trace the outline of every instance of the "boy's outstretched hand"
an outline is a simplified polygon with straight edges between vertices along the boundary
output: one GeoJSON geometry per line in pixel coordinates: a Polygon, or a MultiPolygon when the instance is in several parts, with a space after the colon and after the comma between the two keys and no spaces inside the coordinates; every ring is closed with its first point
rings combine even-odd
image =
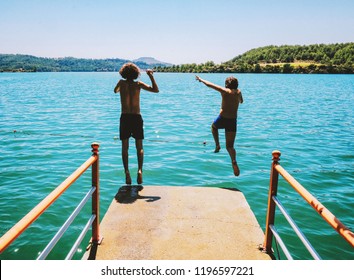
{"type": "Polygon", "coordinates": [[[146,72],[148,76],[152,76],[154,71],[151,69],[147,69],[146,72]]]}

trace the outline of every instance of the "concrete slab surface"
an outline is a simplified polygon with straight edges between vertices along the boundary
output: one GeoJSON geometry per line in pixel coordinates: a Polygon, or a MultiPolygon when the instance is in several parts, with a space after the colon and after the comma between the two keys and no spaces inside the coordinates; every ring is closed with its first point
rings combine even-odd
{"type": "Polygon", "coordinates": [[[270,256],[260,251],[257,246],[263,243],[264,234],[244,196],[241,191],[228,189],[207,187],[181,187],[159,186],[145,186],[139,193],[138,197],[131,197],[129,193],[125,196],[116,195],[111,204],[100,225],[100,234],[103,238],[102,244],[96,247],[89,258],[89,251],[83,259],[93,258],[99,260],[115,260],[119,259],[130,260],[271,260],[270,256]]]}

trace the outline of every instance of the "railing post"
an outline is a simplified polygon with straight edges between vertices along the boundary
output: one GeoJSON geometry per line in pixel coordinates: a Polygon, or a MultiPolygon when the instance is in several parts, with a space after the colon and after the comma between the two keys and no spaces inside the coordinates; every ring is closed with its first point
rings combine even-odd
{"type": "Polygon", "coordinates": [[[99,241],[99,209],[99,149],[99,144],[97,143],[93,143],[91,144],[92,150],[92,155],[96,157],[96,161],[92,164],[92,186],[97,188],[96,189],[92,195],[92,214],[96,215],[96,217],[92,225],[92,242],[94,243],[98,243],[99,241]]]}
{"type": "Polygon", "coordinates": [[[275,166],[279,164],[281,152],[276,150],[272,152],[273,159],[272,157],[272,161],[273,160],[271,167],[270,180],[268,200],[268,207],[266,219],[266,223],[265,236],[263,246],[263,250],[268,253],[271,253],[273,233],[270,229],[270,225],[274,225],[275,215],[275,206],[276,208],[275,202],[274,202],[272,197],[277,195],[278,181],[279,174],[277,170],[276,171],[275,166]]]}

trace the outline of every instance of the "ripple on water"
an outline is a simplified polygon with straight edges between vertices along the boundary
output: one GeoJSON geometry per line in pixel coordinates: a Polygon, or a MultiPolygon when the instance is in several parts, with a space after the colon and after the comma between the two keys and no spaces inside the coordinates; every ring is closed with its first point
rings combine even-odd
{"type": "MultiPolygon", "coordinates": [[[[353,144],[354,96],[352,75],[259,75],[237,74],[245,102],[240,106],[236,144],[238,161],[241,171],[241,177],[233,176],[230,160],[225,147],[225,135],[221,131],[220,138],[222,148],[219,154],[213,153],[214,144],[210,130],[210,124],[219,112],[220,96],[211,90],[196,83],[193,74],[155,74],[161,90],[159,94],[142,93],[141,98],[145,132],[144,185],[230,187],[239,189],[246,197],[260,224],[264,229],[272,152],[275,148],[281,151],[281,164],[344,223],[353,228],[354,222],[352,212],[354,199],[353,186],[353,144]],[[326,98],[322,93],[336,91],[336,98],[326,98]]],[[[124,172],[121,160],[121,144],[118,139],[119,97],[111,92],[118,78],[116,73],[34,73],[30,75],[1,73],[0,78],[0,117],[2,121],[0,129],[0,141],[2,148],[0,187],[2,198],[0,202],[1,235],[77,168],[91,155],[91,142],[100,142],[101,214],[105,212],[119,187],[124,183],[124,172]]],[[[34,259],[44,247],[41,236],[44,228],[47,233],[44,240],[49,240],[63,222],[61,212],[67,215],[90,187],[90,174],[78,181],[66,192],[62,199],[49,208],[47,215],[41,218],[1,256],[6,259],[34,259]]],[[[303,203],[299,196],[280,178],[279,185],[279,194],[291,213],[299,224],[305,228],[305,233],[324,259],[354,259],[354,253],[321,218],[303,203]]],[[[309,259],[308,255],[297,242],[283,218],[278,215],[276,220],[287,241],[296,244],[291,247],[297,259],[309,259]]],[[[66,238],[75,240],[78,228],[88,221],[80,215],[66,238]]],[[[133,139],[131,140],[129,160],[132,174],[136,174],[137,165],[133,139]]],[[[203,74],[204,78],[221,85],[229,74],[203,74]]],[[[69,241],[64,241],[57,252],[51,254],[50,258],[64,259],[69,241]]]]}

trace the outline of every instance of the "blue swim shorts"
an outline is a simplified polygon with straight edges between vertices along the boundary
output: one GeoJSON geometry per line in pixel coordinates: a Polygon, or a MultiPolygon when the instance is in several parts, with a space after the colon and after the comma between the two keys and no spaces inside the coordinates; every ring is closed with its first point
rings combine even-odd
{"type": "Polygon", "coordinates": [[[225,118],[219,115],[214,121],[212,124],[212,126],[218,129],[225,129],[226,132],[236,132],[237,130],[237,118],[225,118]]]}

